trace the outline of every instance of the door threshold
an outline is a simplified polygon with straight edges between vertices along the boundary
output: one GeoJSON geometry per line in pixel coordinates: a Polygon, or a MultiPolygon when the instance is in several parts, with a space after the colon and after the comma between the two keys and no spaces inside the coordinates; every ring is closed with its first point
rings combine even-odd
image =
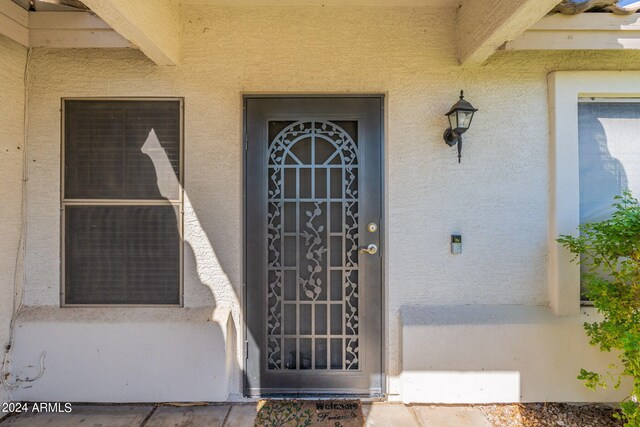
{"type": "Polygon", "coordinates": [[[324,393],[320,394],[308,393],[267,393],[263,394],[256,394],[247,396],[247,397],[257,399],[282,400],[332,400],[358,400],[366,402],[386,401],[387,397],[385,394],[379,393],[372,394],[370,393],[324,393]]]}
{"type": "Polygon", "coordinates": [[[293,400],[291,399],[300,400],[360,400],[372,398],[371,396],[367,395],[316,395],[302,394],[298,395],[294,394],[273,394],[275,395],[270,395],[252,396],[259,399],[278,400],[293,400]]]}

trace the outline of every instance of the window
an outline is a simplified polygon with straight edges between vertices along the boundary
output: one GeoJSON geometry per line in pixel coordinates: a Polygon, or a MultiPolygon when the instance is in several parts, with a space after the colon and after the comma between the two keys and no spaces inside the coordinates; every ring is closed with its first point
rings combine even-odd
{"type": "MultiPolygon", "coordinates": [[[[579,169],[580,224],[607,220],[613,212],[614,197],[628,190],[640,197],[640,103],[632,99],[584,98],[578,103],[579,169]]],[[[581,285],[581,295],[584,300],[584,287],[581,285]]]]}
{"type": "Polygon", "coordinates": [[[182,251],[182,101],[178,99],[111,100],[64,100],[63,105],[63,221],[63,305],[119,304],[124,305],[177,305],[181,304],[182,251]]]}
{"type": "MultiPolygon", "coordinates": [[[[630,143],[640,143],[637,137],[630,134],[639,116],[630,110],[638,111],[637,102],[640,98],[640,71],[561,71],[548,74],[550,150],[549,163],[549,182],[550,188],[548,249],[549,253],[548,284],[550,308],[558,315],[578,315],[580,311],[580,267],[571,261],[574,257],[555,240],[558,236],[564,234],[576,234],[582,216],[598,215],[598,203],[587,194],[580,196],[581,180],[584,188],[589,178],[581,176],[590,170],[603,179],[611,183],[626,180],[626,184],[633,193],[635,180],[631,166],[639,163],[629,156],[630,143]],[[582,154],[586,157],[581,161],[579,138],[592,138],[590,151],[599,150],[605,138],[607,148],[611,154],[608,158],[596,153],[589,154],[586,146],[582,154]],[[584,101],[600,104],[607,102],[621,106],[601,106],[586,107],[584,101]],[[628,116],[617,117],[612,109],[626,108],[628,116]],[[612,158],[619,162],[624,169],[624,177],[616,167],[612,158]],[[586,166],[590,161],[593,166],[586,166]]],[[[603,194],[603,198],[610,199],[614,194],[603,194]]],[[[604,206],[612,204],[607,200],[604,206]]],[[[640,196],[638,188],[635,195],[640,196]]]]}

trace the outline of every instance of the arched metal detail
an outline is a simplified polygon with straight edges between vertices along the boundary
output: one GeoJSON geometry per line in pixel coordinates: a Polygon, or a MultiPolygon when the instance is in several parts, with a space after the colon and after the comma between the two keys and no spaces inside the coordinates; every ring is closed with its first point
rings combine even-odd
{"type": "MultiPolygon", "coordinates": [[[[353,165],[357,164],[357,147],[352,137],[343,129],[337,125],[329,121],[319,121],[307,122],[299,121],[289,125],[279,133],[271,143],[269,147],[268,157],[270,166],[276,166],[279,164],[283,164],[284,156],[291,153],[291,148],[300,141],[313,136],[320,138],[332,144],[336,150],[336,154],[339,154],[344,161],[343,163],[353,165]]],[[[298,159],[299,165],[303,163],[298,159]]],[[[328,159],[326,164],[333,159],[328,159]]]]}

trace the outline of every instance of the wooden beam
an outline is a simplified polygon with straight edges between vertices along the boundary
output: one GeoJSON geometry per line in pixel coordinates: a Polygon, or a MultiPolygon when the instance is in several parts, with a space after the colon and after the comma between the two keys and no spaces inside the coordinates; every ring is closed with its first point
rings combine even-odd
{"type": "Polygon", "coordinates": [[[25,27],[28,27],[28,13],[27,11],[11,1],[5,2],[0,2],[0,14],[4,14],[19,24],[25,27]]]}
{"type": "Polygon", "coordinates": [[[611,14],[587,13],[575,16],[553,15],[545,17],[517,38],[505,44],[504,50],[611,50],[640,49],[640,17],[633,15],[622,16],[611,14]]]}
{"type": "Polygon", "coordinates": [[[99,16],[117,32],[136,46],[148,57],[158,65],[176,65],[180,58],[180,13],[178,4],[173,0],[134,0],[83,0],[83,3],[99,16]]]}
{"type": "Polygon", "coordinates": [[[29,29],[77,29],[81,30],[88,29],[112,29],[107,23],[94,14],[85,12],[31,12],[29,15],[29,29]]]}
{"type": "Polygon", "coordinates": [[[510,51],[519,50],[613,50],[640,49],[640,32],[636,31],[623,33],[611,31],[607,32],[602,32],[580,31],[576,32],[566,31],[538,31],[534,32],[527,32],[515,40],[506,44],[504,50],[510,51]]]}
{"type": "Polygon", "coordinates": [[[578,15],[572,16],[556,14],[545,16],[526,31],[565,30],[593,30],[597,31],[616,30],[640,30],[640,14],[624,15],[618,15],[607,13],[586,13],[578,15]]]}
{"type": "Polygon", "coordinates": [[[30,12],[29,17],[29,46],[34,47],[65,48],[132,48],[131,43],[115,31],[106,23],[94,14],[83,12],[30,12]]]}
{"type": "MultiPolygon", "coordinates": [[[[124,38],[119,34],[112,30],[88,30],[31,30],[29,36],[29,42],[31,47],[66,48],[131,48],[132,46],[129,41],[124,38]]],[[[57,14],[62,12],[53,12],[57,14]]]]}
{"type": "Polygon", "coordinates": [[[463,0],[458,12],[457,26],[458,42],[458,59],[462,65],[477,65],[483,63],[505,43],[517,37],[543,17],[558,4],[558,0],[495,0],[490,2],[475,0],[463,0]]]}
{"type": "Polygon", "coordinates": [[[105,22],[94,14],[85,12],[28,12],[12,2],[0,0],[0,33],[27,47],[70,48],[130,48],[134,47],[129,41],[116,32],[105,22]]]}
{"type": "Polygon", "coordinates": [[[26,47],[29,47],[28,20],[28,12],[11,1],[2,1],[0,4],[0,34],[4,35],[22,45],[26,47]]]}

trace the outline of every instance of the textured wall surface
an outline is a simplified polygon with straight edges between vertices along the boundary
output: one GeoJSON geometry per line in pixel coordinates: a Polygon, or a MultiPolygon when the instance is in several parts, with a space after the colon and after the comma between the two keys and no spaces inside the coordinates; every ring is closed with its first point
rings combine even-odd
{"type": "MultiPolygon", "coordinates": [[[[24,134],[24,72],[27,54],[24,47],[0,35],[0,92],[2,96],[0,108],[0,196],[3,201],[0,206],[0,357],[4,358],[5,348],[9,341],[9,325],[13,309],[14,281],[20,261],[18,255],[20,243],[22,219],[22,189],[24,134]]],[[[4,388],[0,386],[0,401],[5,401],[9,396],[4,388]]]]}
{"type": "MultiPolygon", "coordinates": [[[[35,307],[59,305],[59,248],[60,98],[79,96],[185,96],[185,189],[188,199],[185,215],[185,307],[210,308],[226,339],[227,349],[241,349],[242,241],[242,93],[383,93],[386,97],[386,288],[387,359],[391,393],[400,393],[399,307],[407,305],[547,305],[548,153],[548,114],[546,74],[559,69],[634,69],[640,58],[638,52],[609,52],[499,53],[482,68],[458,68],[454,41],[455,12],[454,8],[342,8],[338,7],[266,8],[214,8],[190,6],[182,8],[182,63],[175,67],[157,67],[136,50],[34,50],[31,69],[32,88],[30,110],[29,142],[28,226],[26,303],[35,307]],[[469,100],[479,110],[465,139],[462,163],[458,165],[455,152],[443,143],[444,115],[463,88],[469,100]],[[455,231],[464,236],[461,256],[449,255],[449,235],[455,231]]],[[[110,322],[136,325],[144,321],[137,309],[126,309],[114,320],[107,309],[95,309],[92,317],[110,322]]],[[[115,385],[108,372],[97,369],[91,381],[73,382],[74,387],[84,387],[88,401],[98,396],[92,391],[96,383],[115,385]]],[[[26,328],[21,342],[34,348],[20,350],[30,364],[42,349],[30,343],[26,328]]],[[[229,372],[229,393],[240,393],[240,372],[229,372]]],[[[136,378],[152,391],[162,379],[143,374],[136,378]]],[[[83,321],[66,309],[57,309],[70,323],[83,321]]],[[[176,369],[161,358],[155,358],[158,369],[176,369]]],[[[218,364],[219,356],[203,352],[199,356],[218,364]]],[[[34,383],[29,395],[46,392],[34,383]]],[[[102,329],[105,340],[111,341],[113,330],[102,329]]],[[[58,367],[73,376],[72,363],[58,367]]],[[[91,328],[76,328],[79,334],[93,334],[91,328]]],[[[48,352],[64,351],[50,341],[48,352]]],[[[173,400],[180,400],[182,391],[176,387],[173,400]]],[[[203,377],[213,389],[218,385],[203,377]]]]}
{"type": "Polygon", "coordinates": [[[134,318],[124,309],[113,308],[107,313],[97,314],[91,309],[75,309],[64,314],[57,307],[46,308],[25,308],[19,316],[19,338],[12,355],[18,379],[33,378],[39,373],[41,352],[46,351],[44,375],[28,387],[21,387],[11,392],[12,400],[27,401],[61,401],[82,402],[87,401],[110,402],[223,401],[228,399],[230,371],[238,371],[237,364],[233,365],[233,344],[228,348],[229,340],[219,323],[211,321],[211,310],[207,308],[191,309],[158,308],[154,309],[138,309],[134,318]]]}
{"type": "Polygon", "coordinates": [[[452,404],[473,403],[559,401],[563,402],[620,401],[628,395],[630,382],[626,381],[621,388],[599,389],[597,393],[587,389],[577,377],[580,368],[606,373],[613,357],[590,345],[581,323],[595,320],[598,316],[593,308],[584,308],[578,317],[556,316],[548,307],[504,305],[474,305],[470,306],[410,306],[401,308],[402,328],[401,340],[402,370],[400,376],[401,398],[405,403],[428,402],[452,404]]]}

